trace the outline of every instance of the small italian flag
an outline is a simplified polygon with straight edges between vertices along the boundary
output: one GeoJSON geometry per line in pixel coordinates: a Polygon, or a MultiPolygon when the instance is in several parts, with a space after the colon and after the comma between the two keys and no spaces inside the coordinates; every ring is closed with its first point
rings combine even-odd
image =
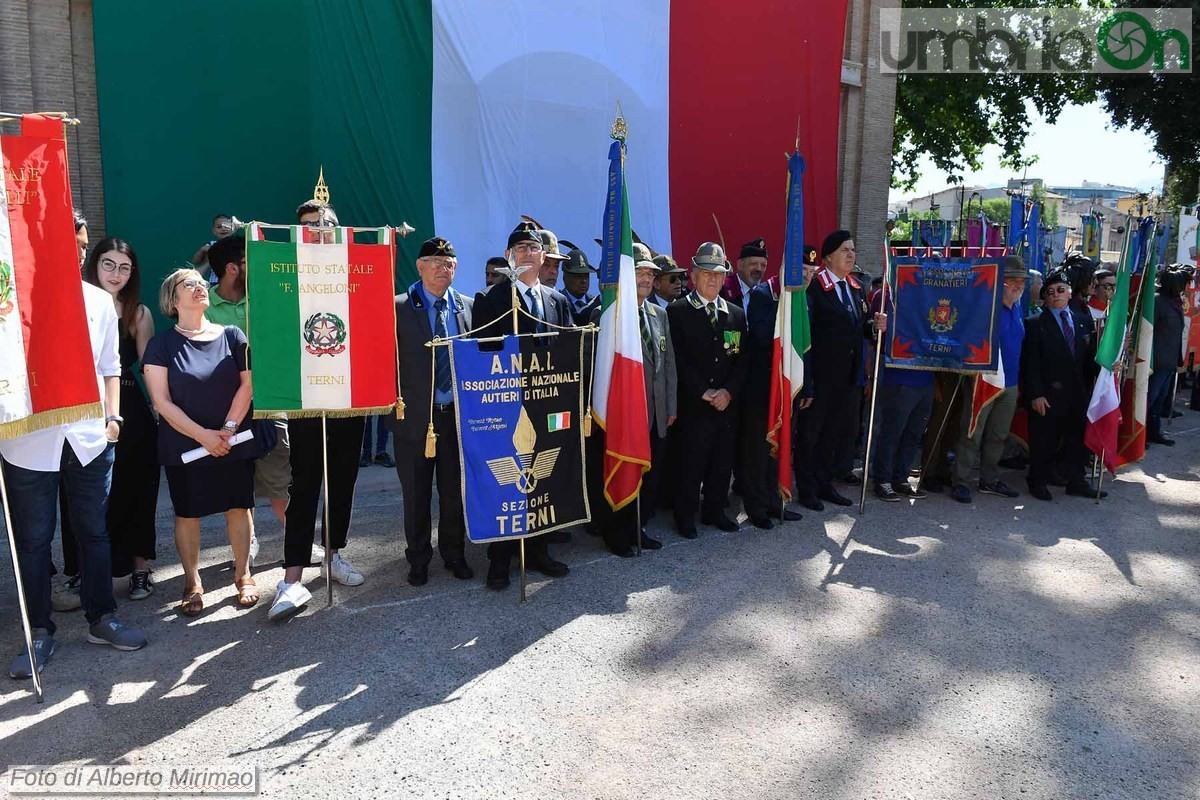
{"type": "Polygon", "coordinates": [[[549,414],[547,418],[547,428],[549,432],[552,432],[569,429],[571,426],[570,412],[561,412],[559,413],[549,414]]]}
{"type": "Polygon", "coordinates": [[[337,228],[329,231],[330,242],[311,243],[308,228],[289,226],[290,242],[265,241],[263,237],[269,226],[251,224],[247,236],[247,324],[254,379],[256,415],[285,412],[293,416],[347,416],[387,412],[397,401],[397,359],[395,347],[394,246],[390,228],[374,229],[378,244],[355,243],[353,228],[337,228]]]}

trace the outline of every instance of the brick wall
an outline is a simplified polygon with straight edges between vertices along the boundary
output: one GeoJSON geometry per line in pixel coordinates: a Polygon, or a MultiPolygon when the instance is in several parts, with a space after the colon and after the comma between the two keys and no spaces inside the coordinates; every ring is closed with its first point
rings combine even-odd
{"type": "MultiPolygon", "coordinates": [[[[76,206],[89,218],[89,232],[93,241],[105,235],[105,226],[92,25],[92,0],[0,0],[0,109],[7,112],[64,111],[81,120],[82,124],[68,128],[67,136],[73,198],[76,206]]],[[[15,123],[5,123],[5,132],[15,132],[15,123]]]]}

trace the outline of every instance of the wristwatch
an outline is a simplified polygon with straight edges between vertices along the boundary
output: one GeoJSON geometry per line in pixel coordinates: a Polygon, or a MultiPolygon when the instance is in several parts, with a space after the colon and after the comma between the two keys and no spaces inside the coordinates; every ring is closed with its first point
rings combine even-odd
{"type": "Polygon", "coordinates": [[[116,422],[119,428],[119,429],[123,429],[124,420],[122,416],[116,415],[110,415],[105,418],[105,423],[106,427],[109,423],[116,422]]]}
{"type": "Polygon", "coordinates": [[[225,430],[231,432],[231,433],[236,432],[239,426],[238,422],[234,420],[226,420],[221,430],[225,430]]]}

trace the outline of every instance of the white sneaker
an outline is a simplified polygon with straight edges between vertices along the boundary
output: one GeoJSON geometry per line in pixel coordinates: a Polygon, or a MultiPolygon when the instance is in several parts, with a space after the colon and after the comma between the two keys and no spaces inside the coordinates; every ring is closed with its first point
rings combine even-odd
{"type": "Polygon", "coordinates": [[[272,603],[268,612],[268,620],[276,621],[292,615],[300,611],[312,598],[311,593],[299,582],[289,584],[283,581],[279,581],[272,603]]]}
{"type": "Polygon", "coordinates": [[[252,532],[249,550],[249,555],[250,565],[253,565],[259,553],[260,547],[256,534],[252,532]]]}
{"type": "Polygon", "coordinates": [[[81,608],[80,585],[80,576],[62,576],[61,580],[55,582],[52,593],[52,607],[54,611],[62,612],[73,611],[81,608]]]}
{"type": "Polygon", "coordinates": [[[313,543],[311,554],[311,563],[318,563],[323,564],[325,557],[325,550],[321,545],[313,543]]]}
{"type": "Polygon", "coordinates": [[[360,573],[346,560],[342,557],[340,553],[336,553],[332,557],[330,564],[333,580],[345,586],[356,586],[360,585],[365,581],[364,576],[360,573]]]}

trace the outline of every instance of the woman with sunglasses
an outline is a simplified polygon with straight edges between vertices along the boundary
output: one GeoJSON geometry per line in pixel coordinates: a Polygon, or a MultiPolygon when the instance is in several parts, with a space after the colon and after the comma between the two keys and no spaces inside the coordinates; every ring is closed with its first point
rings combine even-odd
{"type": "Polygon", "coordinates": [[[168,276],[159,290],[161,312],[176,322],[173,327],[154,336],[144,354],[146,385],[159,416],[158,455],[165,468],[175,514],[175,538],[186,578],[179,613],[192,618],[203,609],[203,588],[199,573],[201,517],[224,513],[228,538],[232,549],[238,604],[247,609],[259,601],[258,589],[250,573],[250,544],[254,498],[254,460],[259,448],[252,439],[233,445],[232,438],[252,425],[252,388],[247,339],[237,327],[213,324],[204,317],[210,301],[208,282],[194,269],[178,269],[168,276]],[[185,463],[184,455],[197,451],[200,457],[185,463]]]}
{"type": "Polygon", "coordinates": [[[140,303],[140,272],[135,251],[125,240],[107,237],[98,243],[84,264],[83,277],[85,281],[103,289],[111,295],[119,322],[121,436],[117,443],[106,520],[112,555],[112,576],[129,576],[129,597],[133,600],[144,600],[154,592],[149,561],[155,559],[155,520],[160,477],[155,445],[156,425],[146,394],[140,382],[141,369],[135,369],[154,333],[153,319],[148,308],[140,303]]]}

